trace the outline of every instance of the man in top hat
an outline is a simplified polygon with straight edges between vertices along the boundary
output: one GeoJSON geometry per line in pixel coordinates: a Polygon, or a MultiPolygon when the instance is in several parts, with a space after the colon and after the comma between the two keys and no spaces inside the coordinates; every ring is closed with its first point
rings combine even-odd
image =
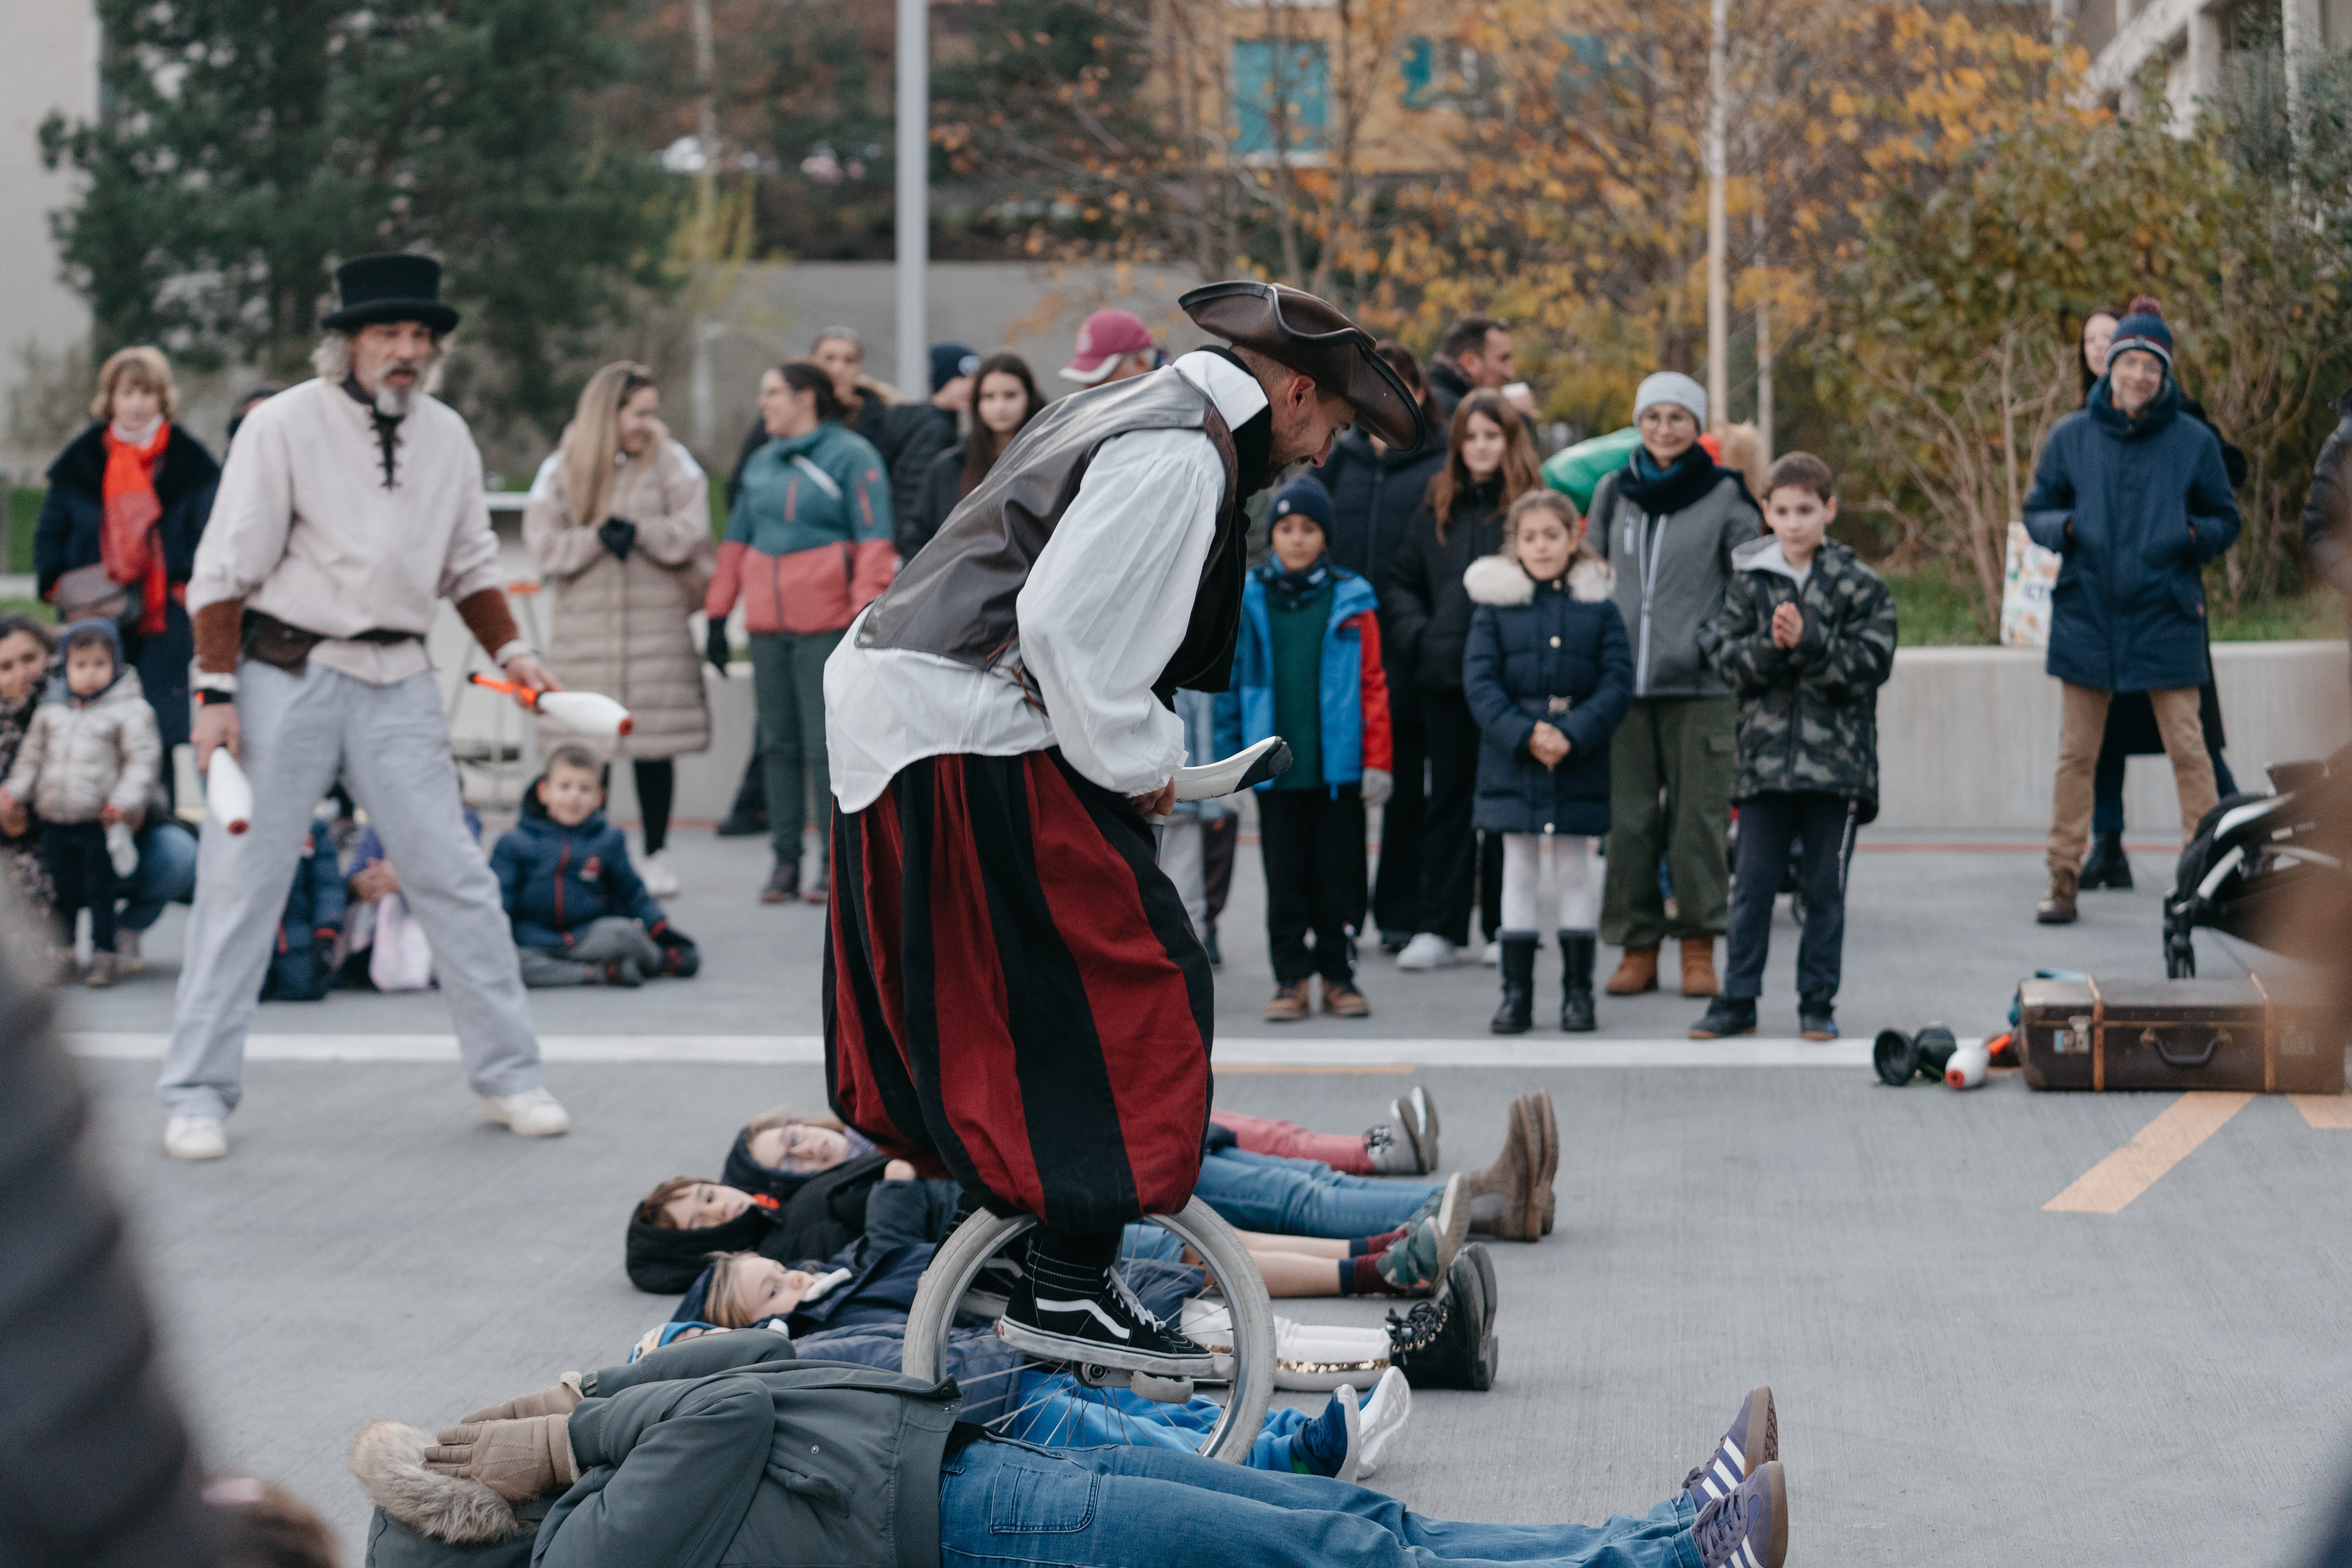
{"type": "Polygon", "coordinates": [[[1122,310],[1106,309],[1095,312],[1080,323],[1071,361],[1059,371],[1062,378],[1084,386],[1097,386],[1146,374],[1162,366],[1162,357],[1148,326],[1139,317],[1122,310]]]}
{"type": "Polygon", "coordinates": [[[1150,1317],[1110,1275],[1125,1222],[1182,1208],[1197,1178],[1210,1100],[1212,975],[1177,890],[1155,863],[1151,820],[1169,812],[1186,737],[1171,702],[1175,689],[1223,690],[1233,661],[1244,583],[1245,500],[1288,464],[1322,460],[1337,435],[1360,419],[1390,445],[1411,449],[1423,437],[1419,406],[1363,331],[1324,300],[1278,286],[1243,280],[1193,289],[1180,303],[1218,343],[1150,374],[1067,396],[1039,415],[888,589],[861,614],[826,667],[827,739],[835,798],[824,1016],[832,1104],[885,1151],[960,1181],[967,1202],[1044,1221],[1000,1332],[1033,1353],[1177,1377],[1209,1372],[1202,1347],[1150,1317]]]}
{"type": "Polygon", "coordinates": [[[555,688],[510,616],[482,489],[482,460],[462,416],[429,395],[457,311],[439,300],[440,265],[427,257],[394,254],[353,258],[337,270],[341,307],[324,318],[313,378],[254,406],[234,442],[187,592],[196,648],[194,746],[200,769],[224,746],[239,760],[255,794],[250,831],[232,837],[216,816],[205,819],[173,1035],[158,1086],[168,1112],[166,1152],[183,1160],[226,1153],[225,1121],[240,1099],[244,1043],[290,880],[317,804],[341,776],[399,866],[403,895],[429,940],[469,1078],[488,1118],[528,1137],[563,1132],[569,1117],[541,1083],[540,1056],[497,883],[467,830],[440,695],[423,643],[443,595],[511,680],[535,690],[555,688]]]}

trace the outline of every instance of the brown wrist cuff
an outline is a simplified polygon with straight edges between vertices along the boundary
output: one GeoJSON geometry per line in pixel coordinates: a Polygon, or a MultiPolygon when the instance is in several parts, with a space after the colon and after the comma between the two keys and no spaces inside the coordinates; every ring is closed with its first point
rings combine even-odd
{"type": "Polygon", "coordinates": [[[567,1488],[579,1479],[580,1468],[568,1439],[569,1413],[545,1416],[549,1447],[556,1478],[560,1485],[567,1488]]]}
{"type": "Polygon", "coordinates": [[[192,618],[198,668],[208,674],[235,675],[237,667],[241,638],[243,605],[241,598],[212,602],[196,610],[192,618]]]}
{"type": "Polygon", "coordinates": [[[520,636],[502,589],[486,588],[467,596],[454,606],[478,644],[493,657],[520,636]]]}

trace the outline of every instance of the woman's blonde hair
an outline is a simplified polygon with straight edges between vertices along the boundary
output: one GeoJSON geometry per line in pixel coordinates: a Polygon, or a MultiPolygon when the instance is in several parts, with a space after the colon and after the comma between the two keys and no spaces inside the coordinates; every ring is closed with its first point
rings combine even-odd
{"type": "MultiPolygon", "coordinates": [[[[656,384],[649,368],[633,362],[614,362],[600,368],[588,380],[576,405],[574,418],[564,431],[561,442],[568,511],[574,525],[595,527],[604,522],[615,478],[618,413],[636,393],[656,384]]],[[[667,440],[666,431],[656,440],[667,440]]]]}
{"type": "Polygon", "coordinates": [[[761,1255],[749,1250],[712,1255],[703,1305],[703,1319],[719,1328],[730,1330],[750,1327],[751,1321],[748,1305],[740,1300],[741,1276],[747,1265],[760,1260],[761,1255]]]}
{"type": "Polygon", "coordinates": [[[93,419],[110,420],[115,394],[123,379],[157,395],[163,417],[168,420],[177,416],[176,391],[168,360],[159,348],[142,345],[120,349],[107,358],[99,372],[96,393],[89,408],[93,419]]]}

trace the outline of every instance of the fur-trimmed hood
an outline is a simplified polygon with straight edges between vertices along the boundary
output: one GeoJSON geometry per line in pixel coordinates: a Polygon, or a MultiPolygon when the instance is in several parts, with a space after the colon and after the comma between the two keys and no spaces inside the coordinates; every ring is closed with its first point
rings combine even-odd
{"type": "MultiPolygon", "coordinates": [[[[1465,586],[1474,603],[1501,606],[1523,605],[1533,602],[1537,584],[1512,556],[1498,553],[1475,560],[1464,574],[1465,586]]],[[[1568,589],[1577,601],[1596,604],[1611,597],[1616,576],[1610,563],[1587,548],[1580,548],[1566,575],[1568,589]]]]}
{"type": "Polygon", "coordinates": [[[387,1516],[429,1538],[457,1544],[487,1543],[512,1536],[527,1529],[511,1504],[484,1484],[470,1479],[434,1472],[424,1468],[424,1455],[435,1439],[421,1429],[391,1421],[375,1421],[360,1429],[348,1454],[348,1467],[371,1501],[387,1516]]]}

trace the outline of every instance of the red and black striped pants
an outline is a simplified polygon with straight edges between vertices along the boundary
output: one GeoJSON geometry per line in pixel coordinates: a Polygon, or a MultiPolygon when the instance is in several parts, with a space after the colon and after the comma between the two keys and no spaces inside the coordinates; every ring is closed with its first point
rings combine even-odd
{"type": "Polygon", "coordinates": [[[1211,1096],[1213,976],[1177,891],[1155,863],[1152,830],[1125,800],[1081,777],[1055,750],[1005,757],[947,754],[913,763],[864,811],[833,814],[831,898],[824,996],[828,1089],[834,1110],[886,1152],[953,1178],[1001,1213],[1026,1212],[1067,1233],[1098,1232],[1186,1204],[1197,1177],[1211,1096]]]}

